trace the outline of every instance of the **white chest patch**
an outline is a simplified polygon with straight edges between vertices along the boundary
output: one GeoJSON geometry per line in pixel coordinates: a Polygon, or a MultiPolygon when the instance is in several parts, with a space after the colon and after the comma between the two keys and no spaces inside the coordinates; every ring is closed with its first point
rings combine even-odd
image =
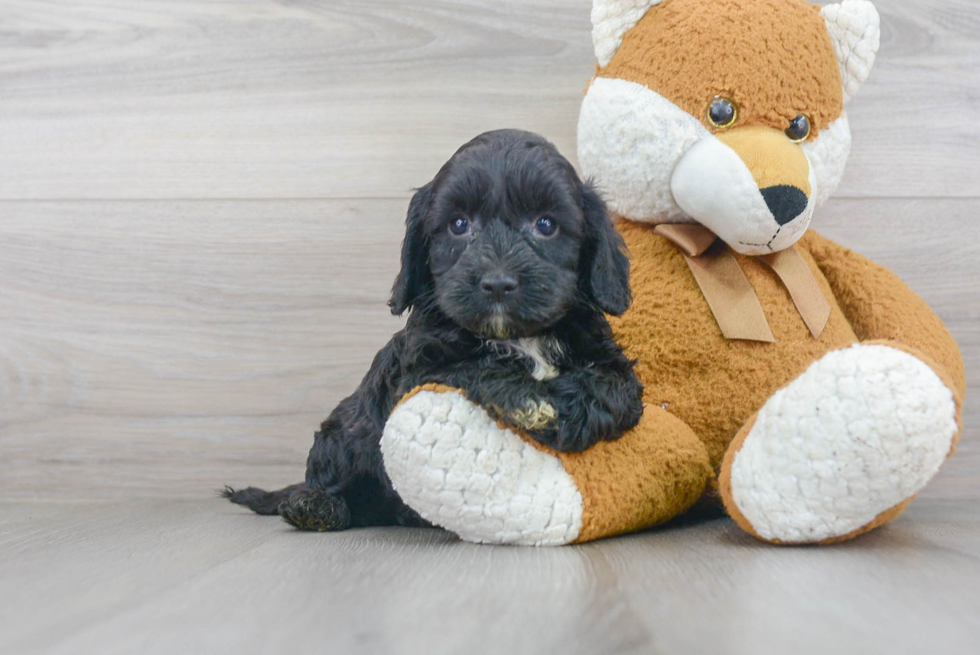
{"type": "Polygon", "coordinates": [[[497,341],[492,342],[493,346],[503,355],[515,355],[530,358],[535,365],[531,375],[535,380],[542,381],[552,380],[560,374],[552,359],[560,352],[560,346],[552,340],[539,337],[529,337],[515,340],[497,341]]]}

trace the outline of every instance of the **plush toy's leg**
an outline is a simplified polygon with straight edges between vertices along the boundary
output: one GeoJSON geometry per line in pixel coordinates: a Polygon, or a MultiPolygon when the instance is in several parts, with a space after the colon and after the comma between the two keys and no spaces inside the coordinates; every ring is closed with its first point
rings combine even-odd
{"type": "Polygon", "coordinates": [[[727,510],[743,529],[766,541],[785,544],[826,543],[848,540],[894,519],[938,471],[955,446],[959,431],[960,400],[948,375],[925,356],[903,346],[888,342],[869,342],[826,354],[797,379],[773,395],[733,441],[723,463],[719,484],[727,510]]]}
{"type": "Polygon", "coordinates": [[[401,498],[425,518],[471,542],[522,545],[559,545],[588,541],[661,523],[683,512],[700,497],[712,475],[705,448],[686,425],[660,408],[648,408],[641,425],[615,442],[604,442],[581,454],[556,453],[496,423],[483,409],[466,399],[460,391],[436,387],[424,387],[406,396],[389,418],[381,444],[386,470],[401,498]]]}

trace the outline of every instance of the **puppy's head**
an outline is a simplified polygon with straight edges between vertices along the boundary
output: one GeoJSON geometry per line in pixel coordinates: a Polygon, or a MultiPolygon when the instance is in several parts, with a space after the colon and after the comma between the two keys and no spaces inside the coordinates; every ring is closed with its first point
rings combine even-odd
{"type": "Polygon", "coordinates": [[[394,284],[390,306],[397,315],[417,305],[422,311],[437,308],[458,324],[485,337],[510,338],[534,335],[559,321],[572,307],[583,304],[620,316],[630,306],[629,267],[622,240],[612,226],[604,204],[590,185],[581,182],[569,162],[548,142],[535,134],[512,130],[485,133],[462,147],[427,185],[418,190],[410,204],[400,272],[394,284]]]}

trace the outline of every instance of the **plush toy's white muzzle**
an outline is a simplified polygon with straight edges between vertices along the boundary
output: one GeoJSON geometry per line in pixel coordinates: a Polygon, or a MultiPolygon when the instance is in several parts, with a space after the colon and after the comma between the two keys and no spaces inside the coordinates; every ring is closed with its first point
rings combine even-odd
{"type": "Polygon", "coordinates": [[[716,234],[738,252],[748,255],[762,255],[783,250],[793,245],[807,229],[813,214],[817,181],[811,165],[806,161],[808,189],[790,185],[774,185],[761,189],[753,174],[738,153],[716,137],[709,134],[688,150],[675,167],[671,182],[671,189],[676,203],[690,216],[716,234]]]}

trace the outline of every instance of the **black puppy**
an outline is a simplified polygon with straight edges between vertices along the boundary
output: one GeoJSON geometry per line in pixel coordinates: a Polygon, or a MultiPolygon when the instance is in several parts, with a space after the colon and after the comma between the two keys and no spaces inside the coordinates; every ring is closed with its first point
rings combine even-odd
{"type": "Polygon", "coordinates": [[[509,130],[485,133],[462,147],[428,184],[418,190],[410,204],[399,272],[389,304],[394,315],[412,310],[406,325],[378,354],[356,393],[342,401],[322,425],[309,455],[305,483],[277,491],[225,489],[224,496],[261,514],[279,514],[298,529],[339,530],[354,526],[427,524],[398,498],[384,470],[379,443],[387,419],[400,397],[420,384],[435,382],[461,389],[496,418],[559,451],[583,451],[603,439],[615,439],[640,421],[642,388],[629,361],[614,341],[604,313],[621,315],[631,303],[628,258],[601,199],[549,142],[531,133],[509,130]]]}

